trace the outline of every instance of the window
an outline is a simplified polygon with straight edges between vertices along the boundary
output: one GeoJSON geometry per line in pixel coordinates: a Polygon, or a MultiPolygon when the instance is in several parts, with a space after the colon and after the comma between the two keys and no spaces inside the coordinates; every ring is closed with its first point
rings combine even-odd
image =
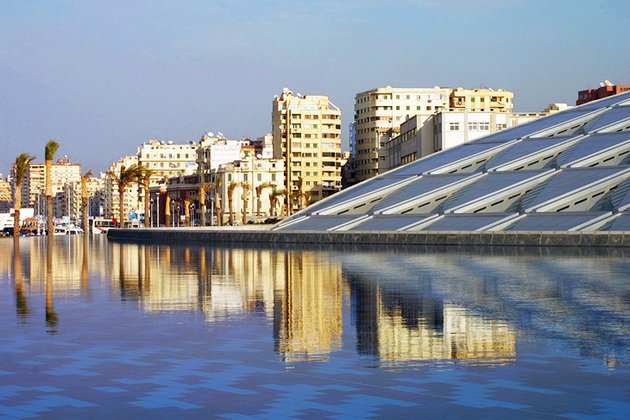
{"type": "Polygon", "coordinates": [[[248,174],[243,174],[243,179],[246,183],[248,180],[248,174]]]}
{"type": "Polygon", "coordinates": [[[273,173],[271,175],[271,180],[275,182],[276,180],[276,175],[277,174],[273,173]]]}
{"type": "Polygon", "coordinates": [[[231,182],[232,180],[232,176],[231,174],[227,174],[227,178],[228,182],[231,182]]]}
{"type": "Polygon", "coordinates": [[[428,106],[425,108],[429,111],[433,110],[432,109],[432,106],[428,106]]]}
{"type": "Polygon", "coordinates": [[[400,106],[396,106],[396,110],[400,110],[400,106]]]}
{"type": "Polygon", "coordinates": [[[475,122],[473,123],[469,123],[468,125],[468,129],[471,131],[477,131],[479,129],[478,125],[479,124],[475,122]]]}
{"type": "Polygon", "coordinates": [[[406,106],[406,110],[410,110],[410,106],[406,106]]]}
{"type": "Polygon", "coordinates": [[[396,99],[400,99],[400,95],[396,95],[396,99]]]}
{"type": "Polygon", "coordinates": [[[421,110],[421,106],[417,106],[416,109],[416,110],[420,111],[418,110],[421,110]]]}
{"type": "Polygon", "coordinates": [[[483,131],[489,131],[490,127],[490,126],[489,122],[483,122],[479,123],[479,129],[483,131]]]}
{"type": "Polygon", "coordinates": [[[456,123],[451,122],[453,123],[449,123],[449,130],[452,131],[459,131],[459,123],[455,122],[456,123]]]}
{"type": "Polygon", "coordinates": [[[471,102],[475,102],[475,97],[471,97],[471,102]]]}
{"type": "Polygon", "coordinates": [[[410,95],[406,95],[406,99],[409,100],[410,99],[410,95]]]}
{"type": "Polygon", "coordinates": [[[262,174],[258,173],[260,174],[257,174],[257,180],[258,182],[262,181],[262,174]]]}

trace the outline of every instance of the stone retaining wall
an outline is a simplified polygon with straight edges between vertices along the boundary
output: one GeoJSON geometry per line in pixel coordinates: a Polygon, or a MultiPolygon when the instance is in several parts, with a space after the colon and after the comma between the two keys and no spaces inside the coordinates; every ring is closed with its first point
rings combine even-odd
{"type": "Polygon", "coordinates": [[[275,243],[284,244],[297,243],[342,244],[375,244],[402,245],[505,246],[617,247],[630,247],[630,232],[489,232],[367,232],[363,233],[353,232],[286,232],[220,229],[207,230],[202,228],[187,230],[151,228],[147,229],[109,229],[108,238],[116,240],[157,243],[164,242],[239,243],[275,243]]]}

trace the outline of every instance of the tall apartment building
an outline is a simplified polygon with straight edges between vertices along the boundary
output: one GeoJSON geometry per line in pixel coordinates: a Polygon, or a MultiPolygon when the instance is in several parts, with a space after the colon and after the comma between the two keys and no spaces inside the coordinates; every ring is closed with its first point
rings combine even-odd
{"type": "MultiPolygon", "coordinates": [[[[110,218],[118,218],[120,206],[118,187],[116,183],[110,176],[104,178],[103,216],[110,218]]],[[[128,186],[125,192],[125,209],[127,214],[138,208],[139,193],[138,192],[138,185],[134,183],[128,186]]],[[[135,156],[125,156],[110,166],[109,171],[118,174],[123,166],[127,168],[133,165],[137,165],[139,160],[137,155],[135,156]]]]}
{"type": "MultiPolygon", "coordinates": [[[[31,163],[28,168],[22,183],[22,207],[34,207],[38,204],[39,196],[45,195],[45,175],[46,169],[44,163],[31,163]]],[[[81,177],[81,165],[76,163],[72,163],[66,155],[51,164],[51,176],[52,192],[53,196],[63,191],[64,186],[72,182],[80,181],[81,177]]],[[[59,216],[54,214],[55,218],[59,216]]]]}
{"type": "Polygon", "coordinates": [[[512,107],[513,93],[504,90],[480,89],[471,90],[435,87],[431,88],[396,88],[389,86],[358,93],[355,98],[354,157],[356,168],[355,181],[360,181],[373,177],[387,168],[386,157],[382,150],[390,139],[400,134],[400,126],[404,121],[417,115],[421,126],[433,114],[444,109],[462,109],[496,111],[510,111],[512,107]]]}
{"type": "MultiPolygon", "coordinates": [[[[285,88],[280,96],[274,99],[272,111],[272,129],[274,158],[284,160],[287,190],[294,194],[299,189],[298,185],[302,182],[302,191],[309,196],[310,201],[317,201],[341,189],[341,110],[331,102],[327,96],[294,94],[285,88]]],[[[295,208],[299,208],[296,202],[295,208]]]]}
{"type": "Polygon", "coordinates": [[[6,178],[0,173],[0,213],[4,213],[9,212],[13,205],[13,194],[11,184],[8,178],[6,178]]]}
{"type": "Polygon", "coordinates": [[[156,185],[165,178],[175,177],[181,175],[191,175],[196,172],[197,166],[197,150],[198,144],[193,141],[183,144],[176,144],[172,141],[165,142],[153,139],[142,144],[137,150],[138,164],[143,166],[153,171],[151,179],[151,186],[156,185]]]}

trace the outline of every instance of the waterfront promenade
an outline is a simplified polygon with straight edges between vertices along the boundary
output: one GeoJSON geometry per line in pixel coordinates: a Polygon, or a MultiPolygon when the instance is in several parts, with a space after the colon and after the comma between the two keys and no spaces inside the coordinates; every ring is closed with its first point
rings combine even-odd
{"type": "Polygon", "coordinates": [[[552,231],[527,232],[509,231],[458,232],[450,231],[387,232],[301,231],[292,231],[288,232],[271,230],[273,225],[252,226],[252,225],[232,227],[151,228],[139,229],[110,229],[108,239],[134,242],[153,243],[185,243],[189,242],[202,243],[302,243],[325,244],[371,244],[394,245],[439,245],[462,246],[554,246],[595,247],[630,247],[630,232],[624,231],[572,232],[564,231],[560,232],[552,231]]]}

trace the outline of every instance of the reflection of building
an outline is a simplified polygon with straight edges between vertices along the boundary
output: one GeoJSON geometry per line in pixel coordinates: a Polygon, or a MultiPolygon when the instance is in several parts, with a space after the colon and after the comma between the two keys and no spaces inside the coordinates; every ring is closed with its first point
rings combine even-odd
{"type": "Polygon", "coordinates": [[[515,344],[516,338],[513,329],[501,321],[489,320],[473,314],[461,307],[413,293],[401,293],[396,289],[388,292],[375,284],[359,281],[353,282],[354,308],[357,315],[357,347],[360,353],[376,356],[381,362],[404,362],[437,359],[457,359],[463,361],[469,361],[501,363],[516,356],[515,344]]]}
{"type": "Polygon", "coordinates": [[[276,309],[278,315],[274,317],[274,335],[276,339],[276,349],[288,361],[296,361],[317,360],[327,356],[331,352],[341,347],[342,331],[342,276],[339,264],[323,260],[321,255],[304,252],[286,254],[284,279],[285,285],[282,305],[276,309]]]}

